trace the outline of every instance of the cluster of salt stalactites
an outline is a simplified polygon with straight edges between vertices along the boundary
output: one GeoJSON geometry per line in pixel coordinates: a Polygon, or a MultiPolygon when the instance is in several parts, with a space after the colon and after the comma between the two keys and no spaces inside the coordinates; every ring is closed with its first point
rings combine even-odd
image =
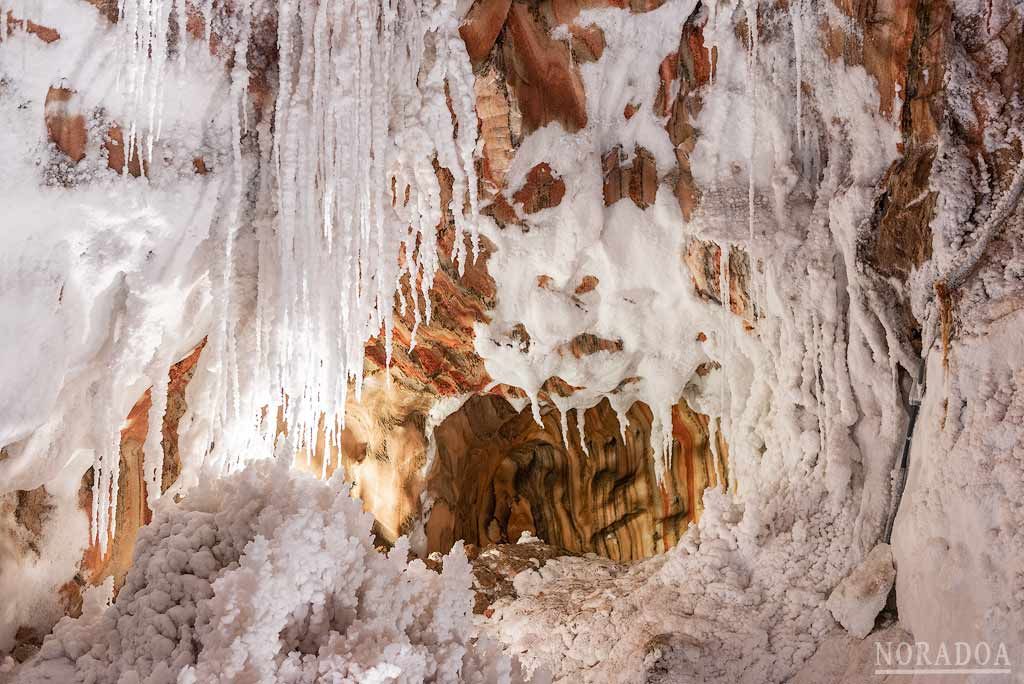
{"type": "MultiPolygon", "coordinates": [[[[453,0],[277,0],[275,9],[265,0],[246,0],[220,9],[207,0],[198,4],[208,39],[213,25],[233,47],[228,106],[233,164],[220,201],[221,252],[210,260],[213,325],[201,370],[213,370],[190,397],[191,420],[182,428],[192,433],[183,441],[217,471],[237,465],[230,453],[269,453],[285,424],[287,448],[314,444],[320,426],[336,442],[350,381],[360,396],[366,340],[383,333],[390,361],[393,310],[411,308],[416,325],[431,318],[429,292],[438,263],[436,229],[447,209],[455,219],[454,259],[461,269],[476,250],[477,185],[473,162],[477,128],[469,60],[457,31],[459,22],[453,0]],[[242,144],[253,119],[247,100],[252,26],[269,10],[278,16],[279,84],[274,114],[255,126],[258,149],[253,155],[242,144]],[[435,162],[453,174],[451,207],[443,207],[435,162]],[[410,288],[398,289],[406,274],[410,288]]],[[[172,63],[169,23],[186,26],[186,3],[165,0],[121,0],[125,63],[122,81],[133,116],[131,143],[149,157],[160,132],[161,73],[172,63]]],[[[117,497],[118,445],[116,439],[97,457],[92,528],[103,546],[113,530],[110,510],[117,497]]],[[[161,492],[162,451],[160,440],[168,362],[152,373],[155,396],[146,445],[144,471],[151,503],[161,492]]]]}
{"type": "Polygon", "coordinates": [[[472,74],[451,7],[424,8],[416,1],[355,2],[334,0],[317,3],[282,2],[279,10],[280,92],[276,113],[273,160],[278,205],[276,226],[260,235],[261,264],[270,264],[259,280],[258,320],[277,322],[260,331],[261,362],[269,386],[282,389],[287,398],[286,423],[302,428],[311,440],[319,412],[342,415],[349,381],[354,381],[357,397],[361,389],[364,344],[369,337],[383,331],[390,359],[392,318],[398,281],[406,271],[412,285],[411,305],[417,324],[431,315],[429,292],[438,263],[436,231],[444,211],[433,161],[455,173],[455,258],[465,262],[466,250],[461,233],[469,224],[462,211],[462,200],[468,195],[470,215],[476,212],[476,183],[472,169],[477,125],[472,100],[472,74]]]}

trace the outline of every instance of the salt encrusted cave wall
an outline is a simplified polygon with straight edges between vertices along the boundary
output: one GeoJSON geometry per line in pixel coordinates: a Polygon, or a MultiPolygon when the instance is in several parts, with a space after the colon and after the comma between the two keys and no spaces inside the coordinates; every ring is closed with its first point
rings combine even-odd
{"type": "MultiPolygon", "coordinates": [[[[481,201],[490,226],[481,237],[481,256],[460,273],[456,265],[452,171],[434,164],[446,208],[438,227],[440,262],[431,292],[434,320],[418,325],[410,308],[396,309],[390,382],[384,382],[385,340],[372,338],[365,348],[370,379],[361,404],[350,399],[340,452],[320,441],[296,462],[318,474],[344,464],[384,543],[411,532],[422,553],[447,550],[459,537],[477,545],[514,541],[527,530],[560,548],[629,562],[676,550],[644,565],[559,563],[493,616],[495,634],[569,680],[678,681],[679,666],[696,678],[788,677],[833,625],[819,604],[838,579],[878,539],[888,507],[890,471],[905,428],[904,402],[925,344],[928,388],[894,539],[900,621],[918,640],[1000,639],[1024,646],[1019,567],[1023,567],[1020,366],[1022,231],[1019,206],[999,213],[1018,181],[1024,57],[1020,8],[1008,2],[937,1],[709,4],[475,0],[459,29],[473,66],[481,201]],[[741,426],[747,407],[800,405],[798,438],[765,438],[781,407],[741,426]],[[791,353],[805,358],[796,376],[779,369],[771,396],[744,389],[791,353]],[[775,596],[771,574],[808,577],[793,595],[775,596]],[[612,604],[594,607],[572,579],[581,576],[612,604]],[[673,587],[687,576],[718,584],[706,594],[673,587]],[[620,297],[637,308],[578,318],[620,297]],[[706,486],[712,516],[675,548],[704,510],[706,486]],[[695,562],[701,544],[723,559],[715,565],[695,562]],[[670,590],[681,614],[658,611],[670,590]],[[741,643],[766,654],[762,661],[738,650],[741,643]],[[626,269],[658,271],[630,281],[626,269]],[[667,455],[657,449],[662,433],[670,436],[667,455]],[[768,647],[792,637],[788,653],[768,647]],[[741,598],[723,608],[720,594],[741,598]]],[[[3,179],[7,192],[31,192],[35,183],[85,193],[91,211],[154,181],[149,208],[130,207],[135,221],[170,215],[116,244],[87,235],[73,244],[80,250],[107,248],[122,271],[139,275],[128,287],[133,305],[179,323],[162,434],[164,489],[199,475],[179,459],[178,431],[203,420],[187,412],[189,397],[216,368],[201,344],[214,325],[202,263],[187,252],[217,235],[212,205],[198,200],[187,218],[178,198],[222,192],[232,163],[228,148],[187,112],[166,111],[169,142],[154,161],[125,158],[123,124],[106,109],[94,73],[114,70],[108,23],[117,21],[115,3],[63,0],[41,10],[30,3],[3,9],[3,115],[15,123],[3,143],[38,158],[36,176],[3,179]],[[27,42],[48,51],[31,80],[20,82],[19,46],[27,42]],[[186,236],[175,258],[146,256],[157,234],[186,236]],[[185,303],[165,315],[157,305],[165,292],[185,303]],[[122,167],[137,184],[118,187],[122,167]],[[85,55],[91,69],[70,66],[85,55]]],[[[104,407],[123,419],[117,530],[106,553],[87,547],[89,484],[58,482],[53,469],[4,471],[19,491],[4,494],[0,589],[19,598],[5,607],[0,647],[36,643],[60,613],[79,610],[81,587],[126,573],[136,530],[149,519],[142,469],[150,381],[127,374],[121,405],[104,407]]],[[[242,152],[254,164],[259,136],[269,136],[277,81],[274,3],[259,3],[249,45],[249,123],[242,152]]],[[[54,347],[63,325],[76,330],[56,281],[51,294],[60,313],[37,328],[45,354],[3,361],[4,378],[52,356],[69,358],[69,377],[99,354],[94,340],[54,347]]],[[[5,448],[63,435],[61,423],[38,427],[47,407],[79,395],[64,388],[34,405],[3,397],[5,448]]],[[[210,79],[195,110],[216,111],[217,87],[232,59],[215,28],[176,82],[210,79]]],[[[187,31],[201,44],[204,17],[190,11],[187,31]]],[[[100,311],[113,281],[90,283],[100,311]]],[[[141,355],[123,354],[114,371],[143,363],[141,355]]],[[[13,384],[11,396],[40,397],[13,384]]],[[[76,468],[89,458],[68,448],[76,468]]]]}

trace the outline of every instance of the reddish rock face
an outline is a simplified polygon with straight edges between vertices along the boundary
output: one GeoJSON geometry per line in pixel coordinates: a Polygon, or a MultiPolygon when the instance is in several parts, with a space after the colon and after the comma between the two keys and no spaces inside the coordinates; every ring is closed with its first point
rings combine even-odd
{"type": "Polygon", "coordinates": [[[94,6],[106,19],[112,23],[117,23],[119,16],[119,4],[118,0],[85,0],[90,4],[94,6]]]}
{"type": "Polygon", "coordinates": [[[661,114],[669,116],[666,126],[670,139],[675,147],[677,164],[675,185],[674,190],[684,219],[690,220],[699,202],[699,191],[693,180],[690,161],[697,139],[697,131],[692,125],[701,109],[700,90],[709,83],[715,68],[717,48],[709,52],[704,46],[702,25],[691,19],[684,26],[678,50],[666,57],[659,68],[660,86],[655,106],[661,114]],[[678,91],[674,100],[670,100],[669,95],[678,80],[678,91]]]}
{"type": "MultiPolygon", "coordinates": [[[[86,157],[88,134],[85,115],[78,106],[75,91],[68,88],[55,86],[49,89],[45,102],[45,121],[48,137],[58,150],[72,162],[77,163],[86,157]]],[[[102,142],[102,146],[107,155],[107,167],[120,174],[125,168],[126,144],[121,126],[115,123],[109,126],[102,142]]],[[[136,178],[149,173],[148,162],[141,158],[139,144],[133,147],[126,171],[136,178]]]]}
{"type": "MultiPolygon", "coordinates": [[[[690,272],[694,288],[703,299],[721,304],[723,300],[721,273],[722,250],[717,243],[694,239],[689,242],[683,260],[690,272]]],[[[730,311],[751,324],[757,320],[758,313],[749,296],[750,263],[749,256],[742,250],[736,247],[730,247],[728,265],[727,283],[730,311]]]]}
{"type": "Polygon", "coordinates": [[[868,253],[862,256],[882,274],[899,278],[905,281],[913,269],[924,263],[931,255],[931,235],[930,224],[938,195],[934,192],[921,191],[926,188],[936,151],[933,146],[921,147],[914,146],[908,155],[900,159],[889,169],[883,182],[886,191],[879,200],[876,210],[877,228],[868,253]]]}
{"type": "Polygon", "coordinates": [[[85,157],[85,151],[87,136],[84,116],[71,105],[75,92],[65,87],[51,87],[47,94],[45,102],[45,121],[49,140],[55,144],[58,149],[74,162],[78,162],[85,157]]]}
{"type": "MultiPolygon", "coordinates": [[[[25,20],[17,18],[12,11],[8,11],[6,15],[6,35],[9,36],[16,31],[24,31],[33,35],[43,42],[49,44],[61,39],[58,31],[52,28],[38,24],[30,20],[25,20]]],[[[0,31],[0,41],[2,41],[3,31],[0,31]]]]}
{"type": "Polygon", "coordinates": [[[474,86],[476,98],[476,112],[479,124],[479,136],[483,143],[482,157],[480,161],[481,195],[486,199],[492,198],[495,192],[504,189],[507,173],[515,154],[515,149],[522,132],[511,105],[508,87],[501,72],[495,66],[491,65],[477,73],[474,86]]]}
{"type": "MultiPolygon", "coordinates": [[[[125,169],[125,143],[121,127],[115,124],[108,131],[107,137],[104,142],[104,147],[108,155],[108,168],[120,173],[125,169]]],[[[139,145],[133,147],[127,167],[127,172],[137,178],[144,174],[148,177],[149,168],[148,161],[140,160],[139,145]]]]}
{"type": "Polygon", "coordinates": [[[602,351],[617,352],[622,351],[624,347],[622,341],[617,339],[613,340],[605,339],[589,333],[582,333],[573,338],[568,345],[558,350],[560,354],[570,354],[575,357],[578,358],[602,351]]]}
{"type": "Polygon", "coordinates": [[[642,147],[636,148],[631,161],[627,162],[621,148],[616,147],[605,155],[602,161],[604,176],[603,192],[605,205],[610,206],[624,197],[629,197],[639,208],[646,208],[654,203],[659,183],[656,162],[652,154],[642,147]]]}
{"type": "Polygon", "coordinates": [[[581,25],[575,22],[581,11],[588,9],[598,9],[604,7],[626,7],[621,0],[550,0],[550,2],[541,2],[540,8],[547,18],[550,26],[568,25],[570,34],[570,48],[574,57],[577,62],[593,61],[600,58],[604,51],[605,43],[603,31],[594,25],[581,25]]]}
{"type": "MultiPolygon", "coordinates": [[[[415,348],[410,352],[415,315],[410,306],[404,315],[395,310],[391,369],[393,378],[410,391],[436,397],[479,391],[491,381],[475,351],[473,325],[488,320],[486,312],[494,306],[495,286],[486,266],[492,247],[487,239],[481,239],[479,256],[466,265],[461,276],[452,260],[455,236],[453,217],[448,208],[438,228],[439,268],[434,277],[434,285],[430,295],[434,314],[430,323],[423,323],[417,328],[415,348]]],[[[368,372],[383,370],[386,364],[384,340],[378,336],[368,342],[365,348],[368,372]]],[[[442,188],[442,206],[449,207],[452,177],[446,170],[438,168],[438,175],[442,188]]],[[[406,274],[401,284],[401,296],[412,302],[413,293],[406,274]]]]}
{"type": "Polygon", "coordinates": [[[471,60],[475,63],[481,62],[488,56],[496,41],[504,25],[511,6],[511,0],[478,0],[472,6],[459,30],[471,60]]]}
{"type": "Polygon", "coordinates": [[[575,290],[575,295],[581,295],[595,290],[599,284],[599,279],[595,276],[591,275],[587,275],[582,278],[580,283],[575,290]]]}
{"type": "Polygon", "coordinates": [[[527,214],[535,213],[543,209],[554,207],[560,204],[565,194],[565,183],[559,178],[554,176],[550,167],[546,162],[534,166],[529,172],[523,187],[514,193],[513,198],[517,204],[522,205],[522,210],[527,214]]]}
{"type": "Polygon", "coordinates": [[[860,0],[842,0],[835,4],[839,10],[853,21],[853,25],[864,31],[861,35],[850,35],[839,26],[834,26],[825,19],[826,52],[833,59],[842,58],[847,64],[861,64],[877,80],[881,112],[891,116],[898,93],[906,93],[911,47],[914,41],[918,20],[940,6],[936,3],[919,13],[923,3],[919,0],[888,0],[878,3],[867,3],[860,0]]]}
{"type": "Polygon", "coordinates": [[[526,3],[517,1],[512,3],[506,27],[507,37],[504,47],[504,56],[507,66],[506,78],[514,93],[523,118],[524,131],[529,132],[553,122],[559,122],[567,131],[574,132],[586,126],[587,118],[583,82],[572,62],[568,47],[562,42],[551,39],[541,21],[526,3]]]}

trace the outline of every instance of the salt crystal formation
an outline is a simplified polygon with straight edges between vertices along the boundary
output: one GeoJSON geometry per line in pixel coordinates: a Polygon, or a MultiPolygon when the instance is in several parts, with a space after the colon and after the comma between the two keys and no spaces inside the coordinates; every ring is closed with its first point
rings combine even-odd
{"type": "Polygon", "coordinates": [[[837,621],[854,636],[862,639],[869,634],[874,626],[876,617],[884,607],[897,573],[893,567],[891,547],[887,544],[879,544],[870,552],[865,560],[859,565],[834,589],[827,602],[827,606],[837,621]]]}
{"type": "MultiPolygon", "coordinates": [[[[191,441],[218,471],[236,468],[239,453],[270,453],[279,435],[276,413],[289,428],[283,439],[293,448],[314,443],[324,415],[327,442],[337,446],[350,384],[361,395],[365,343],[372,335],[383,335],[389,364],[396,295],[402,312],[411,307],[417,324],[432,320],[430,292],[438,262],[436,229],[444,212],[452,212],[456,231],[453,257],[462,269],[476,254],[477,183],[473,158],[477,133],[472,73],[452,0],[278,2],[276,8],[279,82],[272,128],[259,137],[259,167],[251,169],[242,148],[246,132],[249,46],[262,5],[249,0],[228,9],[220,39],[234,48],[227,103],[230,177],[221,200],[220,252],[211,263],[211,280],[216,293],[208,365],[219,372],[200,400],[204,418],[191,441]],[[453,172],[450,206],[443,205],[435,163],[453,172]],[[246,195],[255,190],[261,217],[243,230],[246,195]],[[397,292],[403,276],[411,284],[407,293],[397,292]],[[242,274],[255,266],[255,283],[242,274]]],[[[142,143],[149,158],[160,133],[163,71],[174,68],[167,49],[171,4],[157,0],[125,0],[121,9],[128,109],[133,121],[129,146],[142,143]]],[[[98,450],[92,530],[103,549],[114,522],[108,512],[117,495],[118,463],[116,443],[98,450]]],[[[145,470],[151,501],[161,492],[160,418],[165,406],[154,402],[145,470]]],[[[153,377],[158,396],[164,395],[167,360],[153,377]]],[[[214,15],[211,0],[200,4],[208,32],[214,15]]]]}
{"type": "MultiPolygon", "coordinates": [[[[361,389],[365,337],[380,334],[372,365],[387,366],[395,320],[403,341],[461,303],[427,298],[435,267],[449,259],[435,239],[439,220],[456,263],[443,277],[452,280],[474,251],[474,225],[486,239],[485,296],[459,318],[459,343],[472,344],[496,392],[516,395],[564,446],[575,440],[594,465],[617,451],[615,435],[595,444],[595,407],[609,405],[623,442],[645,436],[659,480],[621,510],[621,521],[655,498],[677,458],[671,408],[682,401],[706,418],[712,461],[699,522],[656,538],[664,554],[630,566],[593,558],[558,559],[520,577],[479,626],[534,667],[574,682],[786,682],[837,628],[832,612],[861,633],[885,584],[858,600],[842,581],[878,542],[896,505],[893,470],[905,441],[910,378],[927,380],[893,539],[901,624],[918,640],[1024,643],[1024,548],[1022,275],[1024,271],[1020,104],[1022,20],[1019,3],[718,2],[543,3],[477,1],[465,19],[477,80],[456,31],[468,3],[403,0],[105,1],[106,17],[84,0],[3,2],[7,23],[0,54],[1,327],[11,351],[0,356],[0,489],[15,497],[39,487],[60,500],[35,560],[3,561],[3,586],[18,590],[0,625],[0,648],[8,649],[22,625],[49,629],[32,606],[78,571],[87,534],[76,510],[82,476],[92,465],[92,536],[101,552],[112,534],[122,456],[139,469],[152,506],[160,507],[168,367],[207,339],[176,426],[182,469],[170,493],[183,494],[270,452],[281,431],[286,451],[339,435],[335,413],[361,389]],[[122,450],[122,421],[148,387],[155,393],[141,467],[122,450]],[[642,401],[652,414],[643,431],[626,411],[642,401]],[[475,144],[474,84],[485,123],[475,144]]],[[[133,648],[154,678],[205,677],[215,667],[247,677],[305,677],[339,653],[382,676],[392,670],[326,638],[335,618],[305,586],[306,572],[274,549],[308,534],[296,523],[292,532],[251,537],[193,622],[194,647],[150,605],[147,623],[112,607],[128,630],[115,637],[99,616],[61,626],[42,666],[117,677],[116,660],[133,648]],[[157,673],[186,646],[196,652],[157,673]],[[304,582],[282,582],[281,567],[304,582]]],[[[371,477],[378,456],[409,456],[397,438],[367,457],[360,488],[396,511],[395,487],[413,514],[432,511],[410,479],[371,477]]],[[[451,672],[448,652],[404,660],[419,643],[406,629],[382,628],[398,662],[451,672]]],[[[424,440],[424,462],[439,464],[429,432],[411,420],[401,428],[424,440]]],[[[484,385],[453,381],[418,396],[480,392],[484,385]]],[[[549,535],[518,509],[505,529],[549,535]]],[[[171,600],[200,603],[191,579],[171,600]]],[[[149,595],[136,577],[118,602],[149,595]]],[[[555,499],[569,475],[542,482],[555,499]]],[[[431,640],[443,651],[466,639],[431,640]]]]}
{"type": "Polygon", "coordinates": [[[386,555],[375,550],[370,532],[372,518],[336,479],[326,482],[289,470],[289,462],[263,461],[231,476],[203,483],[178,505],[162,504],[153,522],[139,533],[134,565],[114,603],[107,609],[88,608],[81,619],[62,619],[36,659],[19,672],[19,682],[133,682],[153,684],[215,682],[299,683],[304,682],[465,682],[502,684],[520,681],[515,664],[472,635],[470,567],[460,543],[445,557],[441,574],[431,571],[420,560],[407,561],[408,545],[404,538],[386,555]]]}

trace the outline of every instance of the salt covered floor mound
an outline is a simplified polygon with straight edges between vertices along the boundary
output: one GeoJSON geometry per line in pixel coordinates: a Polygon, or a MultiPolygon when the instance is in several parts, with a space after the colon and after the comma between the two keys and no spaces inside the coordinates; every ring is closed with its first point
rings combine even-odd
{"type": "Polygon", "coordinates": [[[460,543],[444,560],[442,573],[435,573],[418,560],[408,561],[408,544],[403,537],[387,555],[375,550],[370,532],[372,518],[339,480],[324,482],[288,468],[286,463],[259,462],[227,478],[207,480],[178,504],[162,503],[151,524],[139,533],[133,569],[111,606],[88,595],[86,613],[79,619],[63,619],[35,658],[13,675],[17,682],[109,682],[154,684],[204,682],[448,682],[501,683],[522,681],[511,661],[473,637],[470,566],[460,543]]]}

